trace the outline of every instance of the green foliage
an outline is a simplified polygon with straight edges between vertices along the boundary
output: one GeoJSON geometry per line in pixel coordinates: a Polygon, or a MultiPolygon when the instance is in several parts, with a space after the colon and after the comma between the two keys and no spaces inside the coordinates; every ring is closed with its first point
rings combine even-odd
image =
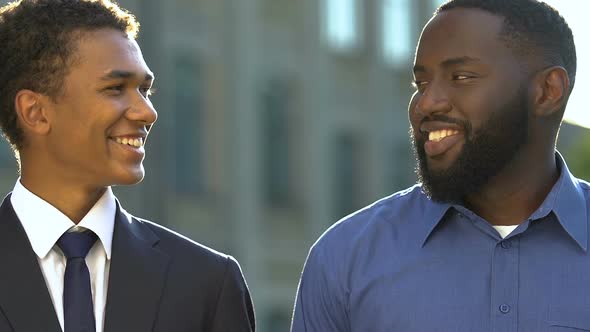
{"type": "Polygon", "coordinates": [[[586,131],[580,135],[579,134],[579,139],[576,140],[566,152],[566,161],[571,172],[577,177],[585,180],[590,182],[590,131],[586,131]]]}

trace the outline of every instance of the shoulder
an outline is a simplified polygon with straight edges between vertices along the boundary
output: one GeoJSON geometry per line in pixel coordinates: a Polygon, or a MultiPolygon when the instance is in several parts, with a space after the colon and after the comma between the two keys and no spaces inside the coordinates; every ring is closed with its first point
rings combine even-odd
{"type": "Polygon", "coordinates": [[[383,198],[366,207],[355,212],[345,217],[338,221],[325,231],[314,245],[314,247],[321,247],[332,246],[339,242],[361,241],[367,237],[371,237],[384,230],[395,231],[408,227],[412,227],[413,220],[420,218],[432,202],[428,199],[422,191],[420,185],[416,185],[383,198]]]}
{"type": "Polygon", "coordinates": [[[179,233],[157,223],[149,220],[129,215],[133,221],[148,229],[157,237],[157,244],[154,246],[159,250],[165,253],[177,261],[193,262],[200,269],[204,269],[213,272],[224,274],[230,271],[236,272],[240,270],[238,262],[231,256],[194,241],[179,233]]]}
{"type": "Polygon", "coordinates": [[[299,308],[308,307],[307,314],[313,316],[312,311],[320,311],[327,307],[332,312],[339,312],[338,317],[345,315],[349,295],[352,290],[358,273],[366,276],[382,266],[385,259],[390,259],[397,254],[406,255],[412,246],[417,247],[422,243],[416,240],[424,233],[425,225],[421,220],[432,203],[423,193],[420,186],[416,186],[397,192],[341,219],[324,232],[312,247],[306,260],[299,288],[298,304],[299,308]]]}
{"type": "Polygon", "coordinates": [[[309,270],[328,270],[335,275],[347,275],[351,268],[357,263],[364,263],[380,258],[380,253],[386,253],[394,254],[421,243],[421,237],[426,231],[425,222],[429,217],[428,212],[434,203],[428,199],[422,191],[420,186],[416,185],[405,190],[397,192],[345,217],[334,224],[324,232],[314,244],[310,250],[306,265],[309,270]]]}
{"type": "Polygon", "coordinates": [[[148,220],[128,215],[131,224],[136,228],[135,233],[140,233],[144,240],[153,244],[153,248],[167,255],[169,259],[167,269],[166,290],[162,298],[163,307],[174,308],[173,320],[181,320],[188,317],[205,322],[198,330],[232,331],[237,330],[243,331],[254,330],[254,311],[248,287],[239,264],[232,256],[225,254],[194,241],[168,228],[148,220]]]}

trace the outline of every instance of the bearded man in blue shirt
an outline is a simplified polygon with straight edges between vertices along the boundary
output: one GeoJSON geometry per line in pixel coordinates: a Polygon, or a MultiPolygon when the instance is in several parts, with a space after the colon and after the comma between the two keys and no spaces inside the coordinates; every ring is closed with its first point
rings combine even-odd
{"type": "Polygon", "coordinates": [[[413,68],[416,90],[409,103],[409,116],[420,184],[385,198],[343,219],[331,227],[312,247],[300,281],[292,327],[292,331],[430,331],[475,331],[528,332],[590,330],[590,256],[588,249],[590,186],[570,173],[562,157],[555,149],[557,135],[575,79],[576,55],[572,32],[558,12],[546,4],[535,0],[453,0],[441,6],[424,28],[418,44],[413,68]]]}

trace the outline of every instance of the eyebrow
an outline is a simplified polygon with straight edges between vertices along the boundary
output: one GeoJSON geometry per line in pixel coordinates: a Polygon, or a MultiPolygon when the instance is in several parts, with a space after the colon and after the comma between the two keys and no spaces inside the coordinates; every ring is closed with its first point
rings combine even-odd
{"type": "MultiPolygon", "coordinates": [[[[112,70],[105,75],[101,77],[101,80],[123,79],[127,79],[140,76],[135,73],[130,71],[118,70],[112,70]]],[[[144,79],[146,81],[150,81],[154,80],[154,78],[153,74],[149,72],[145,74],[144,79]]]]}
{"type": "MultiPolygon", "coordinates": [[[[457,65],[461,65],[476,62],[480,62],[482,61],[478,58],[471,57],[467,56],[461,56],[463,57],[450,58],[443,61],[440,64],[441,67],[446,68],[457,65]]],[[[419,72],[426,72],[426,67],[422,65],[416,65],[412,68],[414,73],[419,72]]]]}

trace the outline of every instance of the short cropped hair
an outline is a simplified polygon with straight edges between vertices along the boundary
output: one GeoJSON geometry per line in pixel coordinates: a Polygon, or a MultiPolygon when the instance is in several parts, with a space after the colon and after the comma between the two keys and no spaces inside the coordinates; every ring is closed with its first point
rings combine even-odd
{"type": "Polygon", "coordinates": [[[577,61],[576,56],[576,50],[572,32],[566,21],[554,8],[543,2],[535,0],[451,0],[437,8],[436,14],[457,8],[479,9],[504,18],[504,25],[499,37],[504,40],[507,46],[514,51],[516,55],[524,58],[539,57],[546,66],[561,66],[565,68],[568,74],[570,83],[570,94],[575,82],[577,61]]]}
{"type": "Polygon", "coordinates": [[[55,100],[62,91],[64,79],[75,59],[72,55],[76,52],[81,33],[94,31],[99,29],[110,28],[123,32],[130,38],[135,39],[139,30],[139,25],[134,16],[110,0],[20,0],[0,8],[0,127],[4,136],[16,152],[23,146],[24,138],[22,129],[18,126],[15,108],[15,97],[19,90],[28,89],[49,96],[55,100]]]}

